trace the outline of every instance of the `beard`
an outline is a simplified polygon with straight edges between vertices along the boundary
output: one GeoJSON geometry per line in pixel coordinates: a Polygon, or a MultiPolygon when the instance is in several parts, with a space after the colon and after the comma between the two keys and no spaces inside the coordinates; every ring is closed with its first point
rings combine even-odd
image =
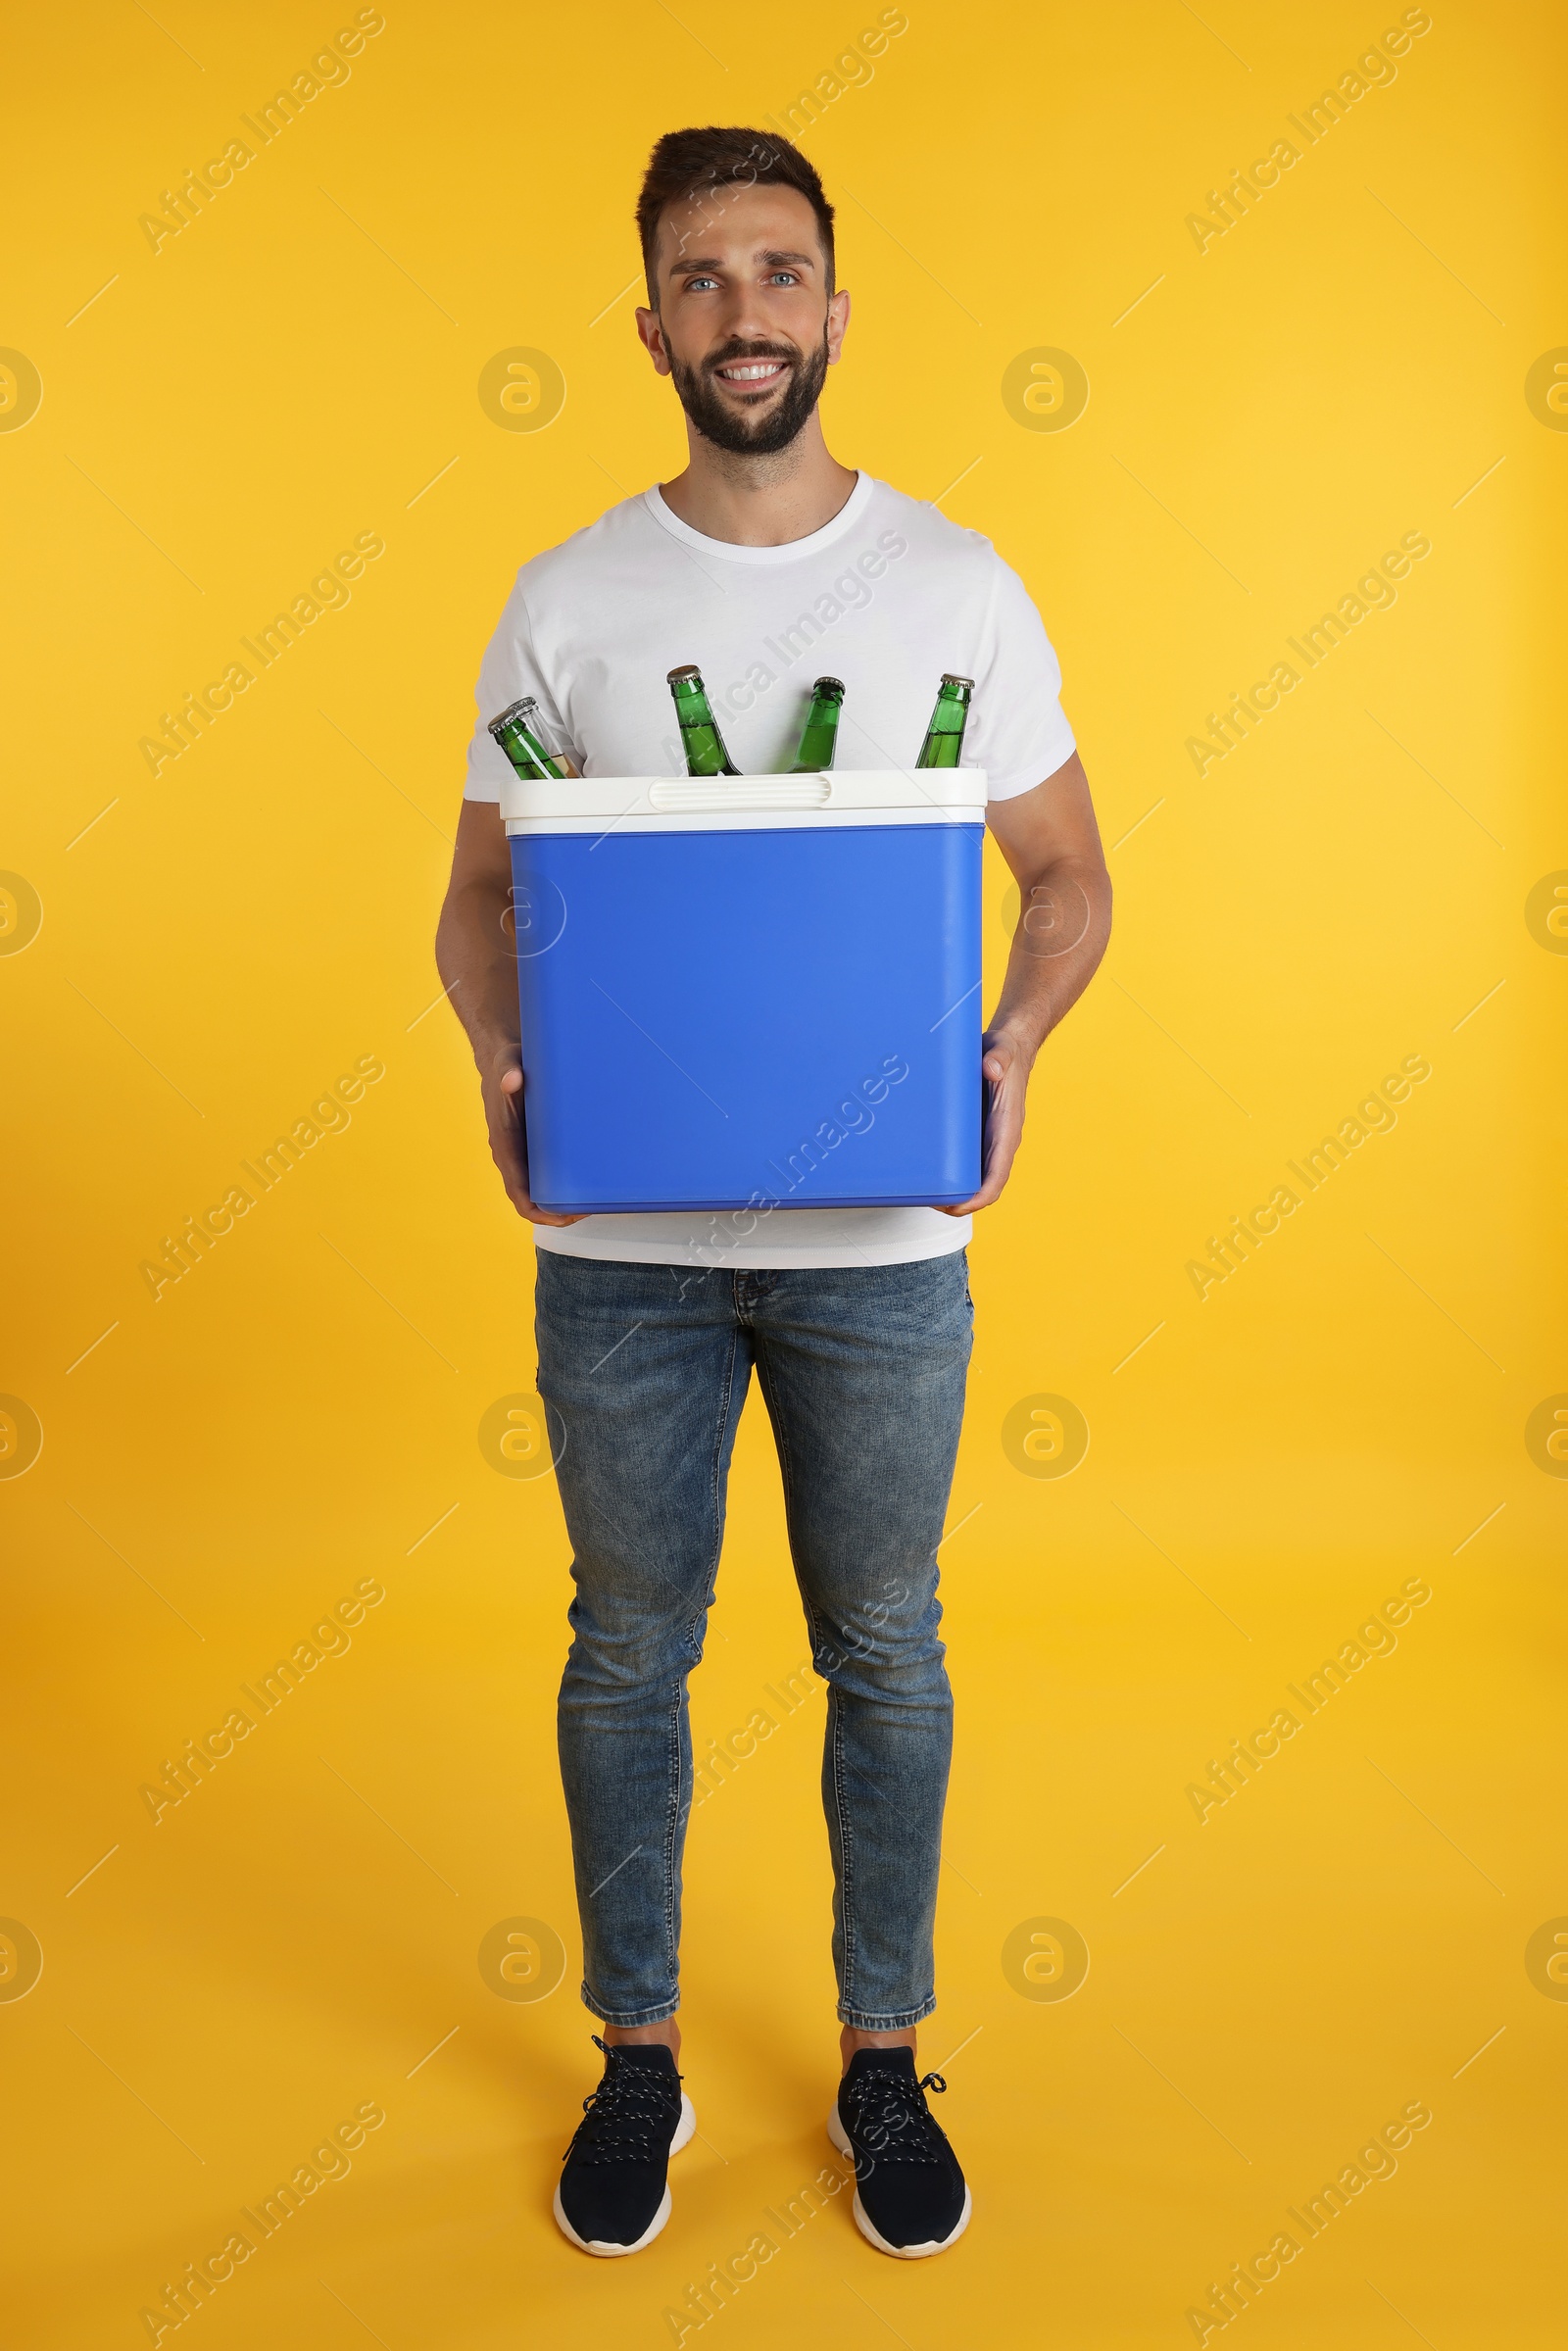
{"type": "Polygon", "coordinates": [[[822,343],[808,358],[796,345],[736,342],[692,369],[671,356],[671,375],[685,413],[696,430],[718,448],[739,456],[772,455],[792,444],[817,405],[824,383],[828,358],[825,328],[822,343]],[[715,368],[738,362],[773,359],[787,363],[792,369],[781,398],[756,421],[744,411],[737,413],[725,405],[712,380],[715,368]]]}

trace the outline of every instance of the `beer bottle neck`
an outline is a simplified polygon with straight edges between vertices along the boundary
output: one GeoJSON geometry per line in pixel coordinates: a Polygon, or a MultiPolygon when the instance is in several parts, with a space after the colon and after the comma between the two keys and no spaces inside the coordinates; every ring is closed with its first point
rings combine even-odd
{"type": "Polygon", "coordinates": [[[700,677],[675,677],[670,682],[688,773],[697,776],[739,774],[730,759],[720,731],[712,714],[700,677]]]}

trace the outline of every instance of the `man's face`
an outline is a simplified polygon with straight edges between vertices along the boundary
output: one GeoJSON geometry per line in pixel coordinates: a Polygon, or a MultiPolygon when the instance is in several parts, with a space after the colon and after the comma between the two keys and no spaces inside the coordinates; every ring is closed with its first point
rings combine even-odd
{"type": "Polygon", "coordinates": [[[796,438],[816,406],[827,367],[837,361],[849,311],[848,294],[826,294],[824,259],[812,207],[795,188],[768,184],[708,188],[665,210],[655,248],[659,311],[638,310],[638,328],[660,373],[669,373],[694,428],[716,446],[739,455],[766,455],[785,448],[796,438]]]}

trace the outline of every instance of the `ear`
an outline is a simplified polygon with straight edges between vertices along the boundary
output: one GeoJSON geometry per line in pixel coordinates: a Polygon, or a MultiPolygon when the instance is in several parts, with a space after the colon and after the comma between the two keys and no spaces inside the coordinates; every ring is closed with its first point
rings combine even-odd
{"type": "Polygon", "coordinates": [[[836,365],[840,360],[843,342],[850,318],[851,297],[848,290],[841,289],[828,299],[826,330],[828,365],[836,365]]]}
{"type": "Polygon", "coordinates": [[[668,375],[671,371],[670,361],[660,317],[657,311],[639,306],[635,313],[638,335],[648,351],[659,375],[668,375]]]}

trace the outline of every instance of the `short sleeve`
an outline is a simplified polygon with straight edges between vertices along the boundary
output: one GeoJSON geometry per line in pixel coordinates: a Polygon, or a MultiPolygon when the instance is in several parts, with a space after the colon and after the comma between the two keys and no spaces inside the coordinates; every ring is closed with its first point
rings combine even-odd
{"type": "Polygon", "coordinates": [[[509,760],[488,732],[489,721],[516,700],[529,695],[538,701],[541,718],[559,743],[566,737],[552,696],[537,664],[522,580],[520,573],[483,657],[475,692],[476,723],[468,750],[465,800],[498,804],[502,783],[513,773],[509,760]]]}
{"type": "Polygon", "coordinates": [[[1060,705],[1060,667],[1040,614],[1017,574],[1000,558],[993,555],[994,574],[963,754],[965,761],[986,769],[990,800],[1014,798],[1054,775],[1075,752],[1076,740],[1060,705]]]}

